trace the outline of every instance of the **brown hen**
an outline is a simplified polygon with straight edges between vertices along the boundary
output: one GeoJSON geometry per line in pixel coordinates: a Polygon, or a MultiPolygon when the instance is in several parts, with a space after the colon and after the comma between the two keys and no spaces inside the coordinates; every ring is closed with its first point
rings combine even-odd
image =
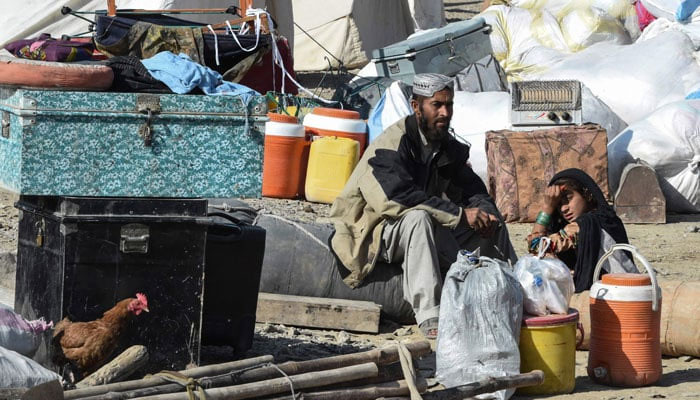
{"type": "Polygon", "coordinates": [[[78,371],[84,377],[90,374],[107,362],[109,357],[114,351],[119,343],[119,338],[126,329],[129,321],[143,311],[149,312],[145,294],[137,293],[135,298],[128,298],[120,301],[112,308],[104,313],[102,318],[88,322],[72,322],[66,317],[56,325],[53,334],[53,344],[62,350],[54,360],[57,364],[61,364],[66,361],[77,367],[78,371]]]}

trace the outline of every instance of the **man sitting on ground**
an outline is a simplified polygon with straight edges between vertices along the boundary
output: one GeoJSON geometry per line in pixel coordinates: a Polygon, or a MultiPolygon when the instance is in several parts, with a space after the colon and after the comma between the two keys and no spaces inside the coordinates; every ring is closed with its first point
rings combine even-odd
{"type": "Polygon", "coordinates": [[[468,165],[469,146],[459,142],[449,131],[453,110],[452,79],[442,75],[430,73],[415,75],[411,103],[415,113],[389,127],[368,147],[342,192],[333,203],[330,219],[336,227],[331,246],[341,262],[351,272],[343,280],[352,287],[358,287],[379,261],[402,264],[404,299],[412,305],[417,323],[426,338],[436,338],[443,274],[455,260],[459,249],[474,250],[479,247],[481,255],[502,259],[508,258],[515,264],[516,257],[505,226],[483,182],[468,165]]]}

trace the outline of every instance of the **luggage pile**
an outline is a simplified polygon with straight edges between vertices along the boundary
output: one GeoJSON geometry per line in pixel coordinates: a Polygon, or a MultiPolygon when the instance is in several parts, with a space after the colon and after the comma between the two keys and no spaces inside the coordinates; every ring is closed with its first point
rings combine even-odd
{"type": "MultiPolygon", "coordinates": [[[[143,371],[178,370],[199,363],[201,344],[227,345],[240,355],[252,346],[258,288],[266,231],[229,211],[208,207],[208,198],[257,197],[261,196],[264,131],[269,100],[262,93],[278,90],[294,77],[282,69],[285,61],[291,66],[291,54],[283,37],[276,36],[268,13],[253,9],[195,9],[186,13],[216,13],[227,21],[215,26],[171,17],[163,10],[116,9],[110,0],[106,11],[95,13],[95,37],[54,39],[47,35],[8,44],[0,66],[0,113],[3,121],[0,142],[0,186],[19,195],[16,207],[21,210],[14,308],[19,326],[36,326],[30,351],[5,356],[41,380],[52,379],[65,372],[51,329],[37,327],[40,316],[54,325],[67,318],[74,323],[97,321],[121,300],[143,293],[148,296],[152,313],[146,313],[127,329],[131,344],[144,344],[150,353],[143,371]],[[271,79],[273,62],[280,80],[271,79]]],[[[6,385],[17,386],[18,377],[6,385]]]]}

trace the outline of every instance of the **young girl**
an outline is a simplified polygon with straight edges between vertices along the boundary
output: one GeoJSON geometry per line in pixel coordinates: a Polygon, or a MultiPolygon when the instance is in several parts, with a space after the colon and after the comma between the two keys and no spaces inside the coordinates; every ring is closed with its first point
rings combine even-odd
{"type": "MultiPolygon", "coordinates": [[[[547,236],[551,239],[551,251],[572,270],[576,293],[589,289],[593,282],[593,273],[598,260],[615,243],[628,243],[627,235],[623,224],[605,199],[603,194],[592,178],[580,169],[572,168],[557,173],[550,181],[543,200],[542,210],[538,215],[532,232],[527,238],[530,251],[537,252],[538,237],[547,236]]],[[[617,251],[603,264],[603,270],[611,273],[628,272],[638,272],[627,252],[617,251]]]]}

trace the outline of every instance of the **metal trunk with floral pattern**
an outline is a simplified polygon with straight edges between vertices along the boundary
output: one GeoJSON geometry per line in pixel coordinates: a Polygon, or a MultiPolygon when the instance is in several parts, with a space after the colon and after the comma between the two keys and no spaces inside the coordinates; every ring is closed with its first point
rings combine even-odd
{"type": "Polygon", "coordinates": [[[2,116],[2,134],[0,138],[0,185],[14,192],[27,195],[113,196],[136,197],[257,197],[261,196],[263,148],[267,104],[263,96],[253,97],[246,105],[239,96],[169,95],[127,93],[51,91],[0,87],[0,112],[2,116]]]}

